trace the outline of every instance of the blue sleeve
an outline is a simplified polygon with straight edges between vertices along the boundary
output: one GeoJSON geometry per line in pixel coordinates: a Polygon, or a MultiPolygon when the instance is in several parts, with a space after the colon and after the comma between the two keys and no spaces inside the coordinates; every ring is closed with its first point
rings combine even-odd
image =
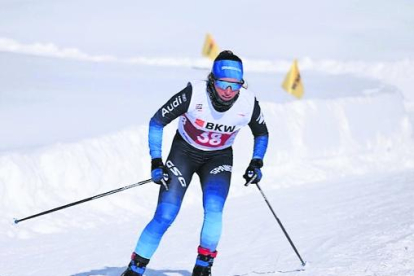
{"type": "Polygon", "coordinates": [[[267,127],[258,101],[255,98],[255,103],[253,113],[251,120],[249,124],[251,130],[254,137],[253,159],[263,159],[267,149],[268,143],[268,138],[269,136],[267,127]]]}
{"type": "Polygon", "coordinates": [[[258,136],[254,138],[254,146],[253,155],[252,159],[263,159],[267,149],[268,143],[268,135],[264,135],[262,136],[258,136]]]}
{"type": "Polygon", "coordinates": [[[162,148],[163,128],[173,120],[186,112],[187,112],[192,94],[192,88],[191,83],[187,83],[189,84],[182,90],[176,94],[163,105],[154,115],[151,119],[149,125],[149,129],[148,140],[151,158],[162,158],[162,148]]]}
{"type": "Polygon", "coordinates": [[[150,121],[149,128],[149,133],[148,137],[150,152],[151,159],[157,158],[161,158],[162,156],[162,142],[163,130],[164,126],[153,117],[150,121]]]}

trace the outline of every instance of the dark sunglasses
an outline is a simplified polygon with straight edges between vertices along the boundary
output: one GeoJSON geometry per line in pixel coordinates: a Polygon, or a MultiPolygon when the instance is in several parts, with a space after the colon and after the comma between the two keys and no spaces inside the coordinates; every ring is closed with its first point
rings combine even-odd
{"type": "Polygon", "coordinates": [[[221,89],[225,90],[229,87],[234,91],[240,90],[243,86],[244,84],[244,80],[240,81],[241,82],[225,81],[227,80],[214,79],[214,81],[215,85],[221,89]]]}

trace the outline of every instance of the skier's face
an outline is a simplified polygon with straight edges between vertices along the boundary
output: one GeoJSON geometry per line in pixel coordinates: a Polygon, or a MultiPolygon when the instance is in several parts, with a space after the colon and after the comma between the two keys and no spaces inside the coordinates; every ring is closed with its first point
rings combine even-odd
{"type": "Polygon", "coordinates": [[[239,92],[242,85],[237,79],[229,78],[222,78],[224,79],[216,80],[214,81],[214,85],[217,92],[220,98],[225,101],[229,101],[233,99],[239,92]]]}

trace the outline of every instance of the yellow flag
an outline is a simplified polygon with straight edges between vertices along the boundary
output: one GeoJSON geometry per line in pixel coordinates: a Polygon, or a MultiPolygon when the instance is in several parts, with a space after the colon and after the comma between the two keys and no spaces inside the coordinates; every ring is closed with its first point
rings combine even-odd
{"type": "Polygon", "coordinates": [[[219,53],[219,49],[217,44],[216,44],[214,40],[210,34],[207,34],[206,37],[202,52],[202,55],[207,57],[213,60],[217,57],[219,53]]]}
{"type": "Polygon", "coordinates": [[[284,83],[283,81],[282,87],[289,93],[300,99],[303,95],[304,91],[304,89],[297,62],[295,59],[290,69],[285,78],[284,83]]]}

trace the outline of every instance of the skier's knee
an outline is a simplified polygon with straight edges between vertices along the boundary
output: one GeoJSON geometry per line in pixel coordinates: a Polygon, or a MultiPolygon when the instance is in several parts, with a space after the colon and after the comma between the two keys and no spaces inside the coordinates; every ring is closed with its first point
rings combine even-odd
{"type": "Polygon", "coordinates": [[[204,209],[205,213],[220,213],[222,212],[225,200],[223,198],[219,197],[213,197],[215,198],[210,198],[205,201],[204,205],[204,209]]]}
{"type": "Polygon", "coordinates": [[[172,224],[176,217],[178,213],[179,209],[180,208],[176,206],[171,204],[161,204],[163,205],[159,207],[154,217],[157,222],[165,228],[167,228],[172,224]]]}

